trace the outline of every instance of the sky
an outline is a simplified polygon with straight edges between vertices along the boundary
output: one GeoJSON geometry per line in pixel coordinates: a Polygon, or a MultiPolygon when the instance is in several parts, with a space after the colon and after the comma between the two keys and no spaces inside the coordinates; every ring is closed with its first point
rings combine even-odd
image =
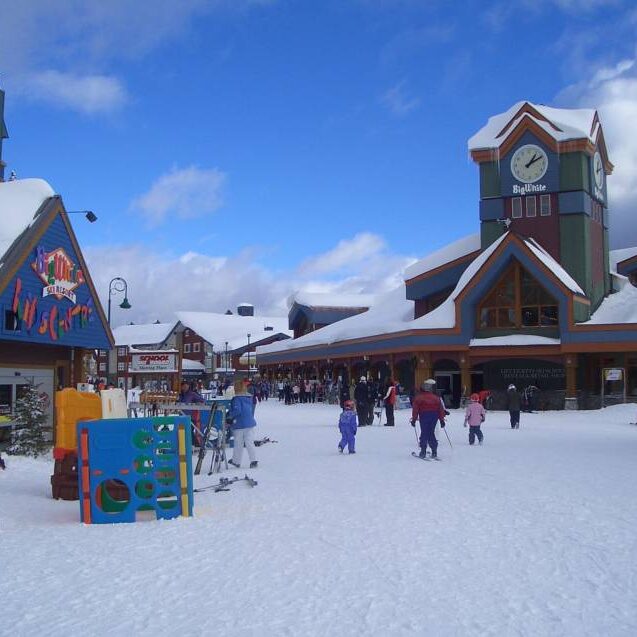
{"type": "Polygon", "coordinates": [[[125,0],[31,0],[23,2],[0,0],[0,82],[6,93],[5,119],[11,139],[5,140],[3,158],[19,178],[42,177],[62,196],[68,211],[93,209],[99,220],[91,225],[80,214],[71,217],[101,299],[105,302],[111,277],[127,279],[132,310],[115,310],[112,324],[172,319],[174,310],[222,311],[250,301],[261,315],[286,315],[286,298],[295,291],[380,293],[399,286],[405,266],[448,243],[478,230],[478,172],[467,153],[467,140],[493,116],[522,99],[559,107],[598,108],[615,171],[608,179],[612,247],[637,246],[637,225],[632,221],[637,204],[637,10],[633,2],[618,0],[326,0],[155,0],[150,4],[125,0]]]}

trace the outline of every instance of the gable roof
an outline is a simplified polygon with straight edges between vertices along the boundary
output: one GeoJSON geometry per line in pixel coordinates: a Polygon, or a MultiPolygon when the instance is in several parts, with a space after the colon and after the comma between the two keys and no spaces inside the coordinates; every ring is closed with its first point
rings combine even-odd
{"type": "Polygon", "coordinates": [[[287,329],[287,317],[247,316],[202,312],[178,311],[176,315],[183,328],[191,329],[219,351],[224,347],[227,340],[229,351],[239,349],[247,346],[247,335],[249,332],[251,344],[270,338],[278,334],[282,334],[286,337],[292,336],[292,332],[287,329]],[[271,326],[272,330],[265,330],[271,326]]]}
{"type": "Polygon", "coordinates": [[[0,236],[0,268],[3,266],[10,248],[14,245],[27,228],[33,223],[45,202],[56,194],[48,183],[41,179],[24,179],[5,182],[0,182],[0,236]]]}
{"type": "Polygon", "coordinates": [[[172,323],[157,323],[133,325],[124,325],[113,329],[113,335],[116,346],[154,345],[162,344],[170,335],[175,326],[174,322],[172,323]]]}
{"type": "Polygon", "coordinates": [[[376,298],[376,295],[371,294],[345,293],[318,293],[301,291],[297,291],[289,297],[287,302],[289,309],[295,304],[311,308],[353,308],[357,309],[370,307],[376,298]]]}

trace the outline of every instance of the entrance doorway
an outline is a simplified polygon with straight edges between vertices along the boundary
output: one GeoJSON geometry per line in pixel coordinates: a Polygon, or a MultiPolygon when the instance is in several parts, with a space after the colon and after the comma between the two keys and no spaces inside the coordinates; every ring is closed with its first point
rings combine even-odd
{"type": "Polygon", "coordinates": [[[452,371],[441,371],[434,374],[434,379],[436,382],[436,388],[438,393],[443,399],[445,406],[456,408],[459,406],[461,394],[461,383],[460,372],[452,371]]]}

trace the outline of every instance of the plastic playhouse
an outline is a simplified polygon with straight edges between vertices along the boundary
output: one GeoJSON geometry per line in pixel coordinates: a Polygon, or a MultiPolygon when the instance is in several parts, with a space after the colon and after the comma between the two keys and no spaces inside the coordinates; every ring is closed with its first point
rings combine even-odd
{"type": "Polygon", "coordinates": [[[179,516],[192,516],[193,491],[192,472],[191,424],[188,416],[168,416],[162,417],[131,419],[105,419],[77,422],[76,429],[79,445],[78,468],[80,492],[80,510],[82,523],[134,522],[143,519],[167,519],[179,516]]]}

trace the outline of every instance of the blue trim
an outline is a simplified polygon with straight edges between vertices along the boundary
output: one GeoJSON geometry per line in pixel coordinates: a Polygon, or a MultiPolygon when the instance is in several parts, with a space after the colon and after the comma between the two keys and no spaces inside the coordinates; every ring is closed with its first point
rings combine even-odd
{"type": "Polygon", "coordinates": [[[474,259],[466,257],[465,260],[454,266],[441,271],[435,275],[411,282],[405,282],[406,292],[406,298],[409,300],[418,300],[423,299],[449,288],[454,288],[459,280],[461,276],[474,259]]]}
{"type": "Polygon", "coordinates": [[[294,303],[289,313],[288,318],[289,329],[293,330],[297,327],[302,316],[305,316],[308,324],[312,324],[327,325],[361,313],[359,308],[312,308],[294,303]]]}

